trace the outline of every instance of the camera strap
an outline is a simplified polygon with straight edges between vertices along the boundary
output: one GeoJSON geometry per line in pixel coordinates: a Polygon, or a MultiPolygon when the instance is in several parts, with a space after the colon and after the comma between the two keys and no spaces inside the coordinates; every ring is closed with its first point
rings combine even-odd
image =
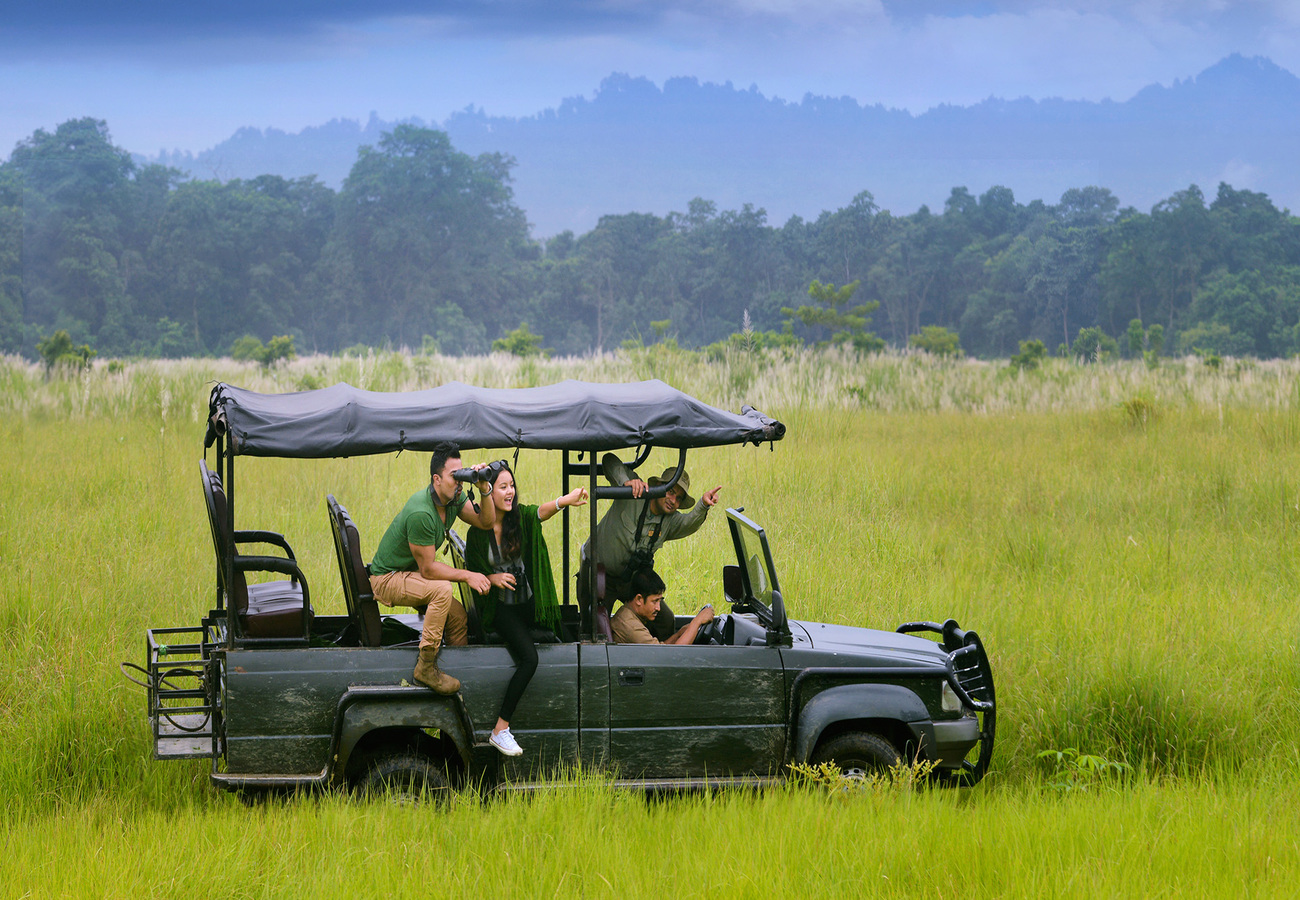
{"type": "MultiPolygon", "coordinates": [[[[641,538],[645,522],[651,500],[648,499],[643,502],[643,507],[639,516],[633,546],[635,550],[641,546],[641,538]]],[[[654,546],[658,539],[662,527],[663,521],[661,516],[658,521],[654,524],[653,530],[650,536],[649,548],[653,551],[654,546]]]]}

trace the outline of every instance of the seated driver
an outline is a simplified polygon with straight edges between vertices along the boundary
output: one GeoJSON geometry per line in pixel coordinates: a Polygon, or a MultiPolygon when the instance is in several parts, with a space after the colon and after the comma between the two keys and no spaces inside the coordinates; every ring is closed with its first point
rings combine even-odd
{"type": "Polygon", "coordinates": [[[648,626],[658,614],[665,591],[665,583],[652,568],[638,570],[630,579],[629,592],[633,597],[623,604],[611,620],[611,629],[615,640],[620,643],[660,644],[669,645],[688,645],[692,644],[701,626],[713,620],[715,614],[711,605],[706,605],[690,622],[679,629],[670,637],[662,642],[653,636],[648,626]]]}

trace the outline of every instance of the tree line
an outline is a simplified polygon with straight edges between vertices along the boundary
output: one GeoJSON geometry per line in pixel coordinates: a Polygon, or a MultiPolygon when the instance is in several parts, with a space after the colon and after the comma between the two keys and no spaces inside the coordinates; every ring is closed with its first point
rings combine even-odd
{"type": "Polygon", "coordinates": [[[686,348],[710,345],[742,332],[762,341],[852,340],[864,349],[930,342],[982,357],[1011,357],[1026,340],[1077,351],[1081,332],[1091,352],[1148,353],[1152,325],[1166,350],[1272,357],[1300,353],[1300,221],[1259,193],[1220,184],[1212,201],[1194,184],[1155,205],[1149,213],[1121,207],[1111,191],[1094,185],[1067,190],[1056,204],[1018,202],[1005,186],[979,194],[955,187],[941,209],[895,216],[864,190],[840,209],[772,225],[761,208],[724,209],[697,197],[684,212],[605,215],[590,232],[533,239],[510,186],[513,159],[501,154],[468,155],[455,150],[445,132],[399,124],[373,147],[364,147],[338,192],[314,179],[190,180],[171,167],[139,164],[111,142],[107,123],[87,117],[32,133],[0,167],[0,351],[31,356],[56,332],[98,356],[226,356],[241,340],[289,337],[300,351],[340,352],[363,344],[478,354],[512,338],[568,355],[671,336],[686,348]]]}

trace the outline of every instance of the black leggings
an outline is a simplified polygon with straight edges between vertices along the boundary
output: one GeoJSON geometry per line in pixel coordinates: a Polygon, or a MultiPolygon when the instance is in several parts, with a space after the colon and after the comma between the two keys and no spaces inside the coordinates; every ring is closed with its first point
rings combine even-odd
{"type": "Polygon", "coordinates": [[[511,720],[518,702],[537,669],[538,657],[532,634],[534,619],[534,603],[528,602],[514,605],[497,604],[495,614],[495,629],[504,641],[516,665],[515,671],[507,687],[498,716],[507,723],[511,720]]]}

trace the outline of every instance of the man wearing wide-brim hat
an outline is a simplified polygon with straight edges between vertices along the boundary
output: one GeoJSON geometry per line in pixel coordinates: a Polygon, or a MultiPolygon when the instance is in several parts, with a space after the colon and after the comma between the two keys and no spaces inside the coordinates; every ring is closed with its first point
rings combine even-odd
{"type": "MultiPolygon", "coordinates": [[[[631,600],[628,590],[631,577],[638,568],[648,568],[653,565],[654,555],[666,542],[690,536],[702,526],[710,509],[717,503],[721,485],[703,493],[698,503],[690,494],[690,475],[684,470],[678,481],[662,498],[643,499],[646,488],[662,485],[671,480],[676,468],[670,467],[645,481],[613,454],[606,454],[601,462],[605,476],[614,485],[631,487],[633,498],[611,501],[609,508],[598,524],[596,534],[598,564],[605,566],[605,607],[612,611],[614,602],[631,600]]],[[[591,609],[588,592],[590,541],[582,546],[582,562],[578,577],[578,598],[585,614],[591,609]]],[[[663,604],[651,630],[662,640],[660,631],[671,637],[676,628],[673,612],[663,604]]]]}

